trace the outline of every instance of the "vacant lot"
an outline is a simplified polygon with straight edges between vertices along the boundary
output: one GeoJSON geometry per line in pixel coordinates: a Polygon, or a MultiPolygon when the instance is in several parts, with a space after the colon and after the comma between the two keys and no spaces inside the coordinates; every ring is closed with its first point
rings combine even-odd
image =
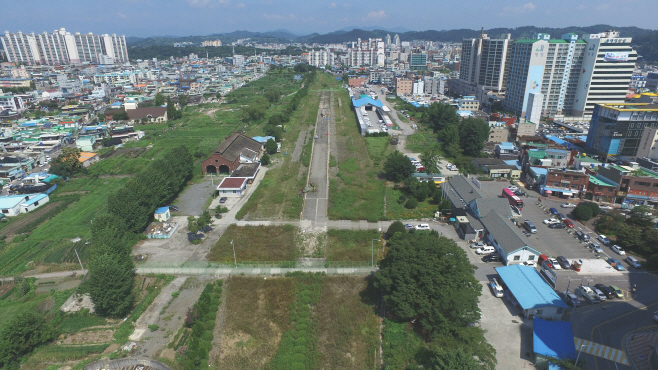
{"type": "Polygon", "coordinates": [[[276,353],[283,333],[290,329],[290,308],[293,301],[293,279],[285,278],[231,277],[225,285],[226,303],[226,313],[221,341],[220,355],[213,367],[220,369],[265,369],[276,353]]]}
{"type": "Polygon", "coordinates": [[[392,220],[405,220],[427,218],[434,217],[434,212],[437,211],[438,205],[430,198],[418,203],[417,207],[413,209],[408,209],[404,207],[406,200],[411,196],[405,194],[400,190],[396,190],[387,186],[386,191],[386,213],[388,218],[392,220]],[[404,195],[401,199],[400,197],[404,195]]]}
{"type": "Polygon", "coordinates": [[[432,146],[436,146],[438,142],[437,135],[419,125],[419,130],[415,133],[407,137],[406,145],[406,149],[407,149],[413,152],[421,152],[427,148],[432,146]]]}
{"type": "Polygon", "coordinates": [[[382,155],[385,151],[381,142],[383,138],[368,138],[368,140],[374,139],[369,147],[380,163],[376,165],[371,158],[366,141],[359,133],[354,114],[349,107],[351,103],[348,94],[344,89],[334,93],[335,97],[343,102],[341,108],[336,101],[334,105],[337,131],[335,136],[337,151],[334,155],[338,166],[338,174],[330,177],[329,210],[329,219],[368,220],[372,222],[385,219],[384,208],[384,200],[385,182],[376,178],[381,170],[382,155]]]}
{"type": "Polygon", "coordinates": [[[295,240],[297,228],[291,225],[279,226],[239,226],[231,224],[222,236],[212,248],[208,255],[208,261],[227,263],[233,263],[233,245],[235,248],[235,252],[238,262],[265,261],[293,261],[296,259],[297,251],[295,240]]]}
{"type": "Polygon", "coordinates": [[[371,298],[365,292],[367,284],[363,277],[356,277],[342,276],[340,277],[325,277],[322,282],[321,297],[315,310],[318,323],[318,340],[317,347],[321,350],[319,369],[373,369],[381,366],[381,355],[379,351],[379,318],[375,315],[371,298]]]}
{"type": "Polygon", "coordinates": [[[374,247],[374,255],[376,261],[381,242],[377,241],[381,236],[377,230],[351,230],[329,229],[327,241],[326,256],[326,261],[371,261],[374,247]]]}

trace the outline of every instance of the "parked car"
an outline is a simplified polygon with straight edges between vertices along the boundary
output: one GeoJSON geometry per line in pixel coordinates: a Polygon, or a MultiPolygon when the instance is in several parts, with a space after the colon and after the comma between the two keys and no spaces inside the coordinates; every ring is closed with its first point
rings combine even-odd
{"type": "Polygon", "coordinates": [[[223,203],[222,204],[226,202],[228,198],[226,197],[220,197],[219,203],[223,203]]]}
{"type": "Polygon", "coordinates": [[[429,224],[420,224],[416,226],[415,225],[416,230],[430,230],[430,228],[429,224]]]}
{"type": "Polygon", "coordinates": [[[536,262],[534,261],[526,261],[522,263],[524,264],[523,265],[532,267],[536,267],[536,262]]]}
{"type": "Polygon", "coordinates": [[[512,185],[507,188],[513,192],[517,191],[520,189],[516,186],[512,185]]]}
{"type": "Polygon", "coordinates": [[[656,311],[653,313],[653,317],[654,321],[658,322],[658,311],[656,311]]]}
{"type": "Polygon", "coordinates": [[[179,208],[178,207],[173,205],[169,205],[168,207],[170,211],[179,211],[179,208]]]}
{"type": "Polygon", "coordinates": [[[572,221],[567,219],[568,220],[564,220],[564,224],[569,228],[574,228],[574,225],[572,221]]]}
{"type": "Polygon", "coordinates": [[[549,224],[548,227],[552,229],[562,229],[566,228],[566,225],[562,223],[555,223],[553,224],[549,224]]]}
{"type": "Polygon", "coordinates": [[[614,285],[610,285],[609,287],[614,293],[617,298],[624,298],[624,296],[623,291],[616,286],[614,285]]]}
{"type": "Polygon", "coordinates": [[[590,241],[589,246],[595,253],[603,253],[603,251],[601,247],[597,244],[593,242],[591,242],[590,241]]]}
{"type": "Polygon", "coordinates": [[[559,263],[563,269],[568,269],[570,268],[570,264],[568,260],[563,256],[558,256],[557,259],[559,263]]]}
{"type": "Polygon", "coordinates": [[[613,208],[612,206],[606,205],[601,205],[598,207],[602,210],[612,210],[613,208]]]}
{"type": "Polygon", "coordinates": [[[597,238],[602,244],[607,245],[611,242],[610,241],[605,235],[599,235],[597,238]]]}
{"type": "Polygon", "coordinates": [[[490,281],[489,285],[491,289],[494,296],[498,298],[504,297],[503,296],[503,289],[501,285],[498,282],[496,278],[491,278],[490,281]]]}
{"type": "Polygon", "coordinates": [[[518,190],[513,192],[515,193],[514,194],[518,196],[527,196],[527,195],[524,191],[518,190]]]}
{"type": "Polygon", "coordinates": [[[557,214],[559,213],[557,209],[553,207],[552,206],[549,210],[551,214],[555,215],[559,215],[557,214]]]}
{"type": "Polygon", "coordinates": [[[573,203],[564,203],[560,206],[563,208],[574,208],[577,206],[573,203]]]}
{"type": "Polygon", "coordinates": [[[483,262],[502,262],[502,257],[497,253],[490,253],[492,254],[485,255],[482,259],[483,262]]]}
{"type": "Polygon", "coordinates": [[[410,224],[406,224],[404,225],[406,230],[414,229],[414,225],[410,224]]]}
{"type": "Polygon", "coordinates": [[[618,245],[613,245],[611,248],[614,252],[620,255],[626,255],[626,253],[623,248],[618,245]]]}
{"type": "Polygon", "coordinates": [[[483,242],[475,242],[477,243],[472,243],[470,244],[470,248],[475,249],[480,248],[485,246],[487,245],[483,242]]]}
{"type": "Polygon", "coordinates": [[[579,286],[576,290],[576,294],[582,297],[586,300],[591,303],[599,303],[602,301],[599,297],[591,287],[587,286],[579,286]]]}
{"type": "Polygon", "coordinates": [[[580,230],[579,230],[575,233],[578,238],[583,241],[588,242],[590,239],[589,235],[580,230]]]}
{"type": "Polygon", "coordinates": [[[625,259],[626,262],[631,266],[637,269],[641,268],[641,264],[639,262],[635,257],[631,256],[627,256],[625,259]]]}
{"type": "Polygon", "coordinates": [[[607,300],[607,296],[599,289],[595,287],[592,289],[599,298],[601,302],[607,300]]]}
{"type": "Polygon", "coordinates": [[[554,218],[549,218],[551,219],[547,219],[543,220],[543,223],[547,225],[560,223],[560,221],[554,218]]]}
{"type": "Polygon", "coordinates": [[[580,305],[580,301],[577,295],[573,294],[574,293],[569,293],[565,291],[563,294],[565,295],[565,301],[569,304],[573,306],[578,306],[580,305]]]}
{"type": "Polygon", "coordinates": [[[485,246],[477,249],[476,249],[475,253],[479,255],[482,255],[491,253],[495,252],[495,248],[492,246],[485,246]]]}
{"type": "Polygon", "coordinates": [[[608,299],[612,299],[616,296],[614,292],[610,287],[603,284],[596,284],[595,287],[601,291],[606,297],[608,299]]]}
{"type": "Polygon", "coordinates": [[[555,270],[559,270],[562,269],[562,268],[559,263],[557,259],[555,258],[549,258],[550,261],[553,269],[555,270]]]}
{"type": "Polygon", "coordinates": [[[523,226],[529,233],[534,234],[538,231],[537,230],[533,223],[528,220],[525,220],[523,224],[523,226]]]}

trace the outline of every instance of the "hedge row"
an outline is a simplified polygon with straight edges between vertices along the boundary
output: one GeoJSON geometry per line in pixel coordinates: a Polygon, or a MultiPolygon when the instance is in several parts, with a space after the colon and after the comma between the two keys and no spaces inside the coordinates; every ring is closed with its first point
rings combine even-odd
{"type": "Polygon", "coordinates": [[[222,280],[218,280],[213,284],[207,284],[199,299],[188,312],[185,321],[186,326],[191,327],[192,331],[189,339],[187,342],[187,349],[184,354],[179,360],[185,370],[204,369],[208,368],[209,353],[212,348],[212,342],[214,337],[213,333],[215,326],[215,320],[220,303],[219,300],[222,290],[222,280]]]}

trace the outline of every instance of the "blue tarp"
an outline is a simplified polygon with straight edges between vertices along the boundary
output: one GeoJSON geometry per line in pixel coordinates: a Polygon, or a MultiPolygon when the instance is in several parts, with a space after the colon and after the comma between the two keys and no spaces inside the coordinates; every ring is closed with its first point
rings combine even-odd
{"type": "Polygon", "coordinates": [[[549,306],[554,306],[562,308],[569,308],[559,296],[545,281],[540,275],[535,268],[529,266],[517,265],[511,265],[495,268],[501,278],[524,310],[549,306]]]}
{"type": "Polygon", "coordinates": [[[571,323],[567,321],[549,321],[535,317],[533,319],[533,350],[535,354],[562,359],[574,356],[576,351],[571,323]]]}
{"type": "Polygon", "coordinates": [[[21,127],[32,127],[36,126],[36,123],[32,123],[29,122],[21,124],[21,127]]]}
{"type": "Polygon", "coordinates": [[[362,97],[362,98],[354,100],[352,100],[353,106],[357,108],[363,106],[367,104],[373,105],[380,108],[384,105],[383,104],[380,100],[376,100],[369,97],[362,97]]]}

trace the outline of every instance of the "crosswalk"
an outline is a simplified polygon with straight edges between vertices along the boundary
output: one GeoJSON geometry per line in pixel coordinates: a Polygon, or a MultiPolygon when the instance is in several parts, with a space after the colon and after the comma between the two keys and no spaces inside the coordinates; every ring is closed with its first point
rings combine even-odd
{"type": "Polygon", "coordinates": [[[577,351],[582,350],[582,352],[612,361],[616,362],[621,364],[628,365],[628,361],[623,351],[619,349],[614,348],[593,342],[585,340],[580,338],[574,337],[575,346],[577,351]]]}

